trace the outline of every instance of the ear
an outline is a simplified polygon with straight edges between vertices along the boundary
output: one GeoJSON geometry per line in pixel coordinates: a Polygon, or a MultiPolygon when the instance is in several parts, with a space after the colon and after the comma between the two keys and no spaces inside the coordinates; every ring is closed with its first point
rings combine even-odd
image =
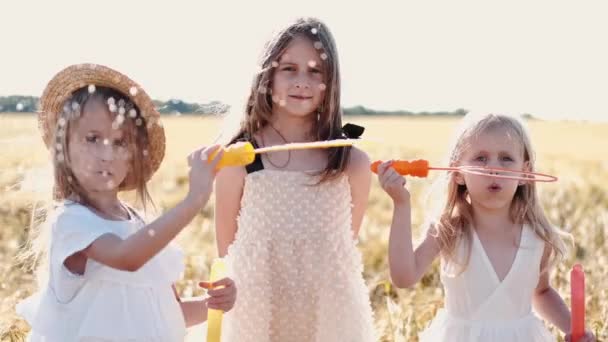
{"type": "Polygon", "coordinates": [[[454,181],[459,185],[465,185],[465,182],[463,174],[459,172],[455,172],[454,177],[454,181]]]}

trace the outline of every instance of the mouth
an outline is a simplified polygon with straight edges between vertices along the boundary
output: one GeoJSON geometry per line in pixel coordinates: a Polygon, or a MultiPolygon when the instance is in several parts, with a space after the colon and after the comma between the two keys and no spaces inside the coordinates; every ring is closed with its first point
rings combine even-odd
{"type": "Polygon", "coordinates": [[[289,97],[293,99],[302,101],[307,100],[311,100],[313,98],[312,96],[296,95],[289,95],[289,97]]]}
{"type": "Polygon", "coordinates": [[[493,193],[500,192],[502,189],[502,187],[496,183],[492,183],[489,187],[488,185],[488,191],[493,193]]]}
{"type": "Polygon", "coordinates": [[[113,175],[113,173],[109,171],[105,170],[100,171],[96,172],[98,174],[104,177],[112,177],[113,175]]]}

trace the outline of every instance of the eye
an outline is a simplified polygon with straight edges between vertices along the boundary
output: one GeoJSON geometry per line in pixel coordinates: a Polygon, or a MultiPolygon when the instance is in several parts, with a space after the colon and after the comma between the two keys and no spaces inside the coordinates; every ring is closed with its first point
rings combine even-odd
{"type": "Polygon", "coordinates": [[[488,159],[485,156],[481,155],[476,157],[475,156],[474,160],[480,162],[484,162],[488,159]]]}
{"type": "Polygon", "coordinates": [[[295,67],[291,66],[286,66],[281,69],[283,71],[295,71],[295,67]]]}
{"type": "Polygon", "coordinates": [[[513,159],[509,156],[504,156],[500,159],[503,161],[508,162],[513,162],[513,159]]]}
{"type": "Polygon", "coordinates": [[[127,141],[124,139],[118,139],[120,140],[116,140],[114,144],[115,144],[115,146],[119,147],[123,147],[123,148],[127,146],[127,141]]]}
{"type": "Polygon", "coordinates": [[[310,70],[312,73],[319,74],[321,73],[321,70],[317,68],[313,68],[310,70]]]}
{"type": "Polygon", "coordinates": [[[97,143],[99,140],[98,136],[94,135],[87,135],[86,138],[85,138],[88,143],[97,143]]]}

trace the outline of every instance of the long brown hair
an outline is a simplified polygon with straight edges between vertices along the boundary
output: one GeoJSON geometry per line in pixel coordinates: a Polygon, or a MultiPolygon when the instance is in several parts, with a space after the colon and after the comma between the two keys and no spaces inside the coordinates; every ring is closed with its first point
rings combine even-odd
{"type": "MultiPolygon", "coordinates": [[[[297,37],[304,37],[314,43],[319,52],[324,72],[324,82],[326,86],[324,99],[318,109],[318,120],[315,120],[313,127],[313,135],[317,141],[337,139],[342,137],[342,115],[340,103],[340,75],[337,50],[334,39],[326,25],[318,19],[312,18],[299,18],[278,32],[266,43],[259,62],[261,68],[254,77],[246,105],[244,115],[240,121],[240,127],[238,131],[232,138],[230,144],[243,139],[253,139],[254,134],[267,125],[271,120],[273,105],[271,90],[275,69],[273,62],[277,62],[291,42],[297,37]]],[[[328,162],[326,168],[320,172],[322,182],[333,178],[344,172],[348,163],[350,147],[341,147],[328,149],[328,162]]]]}
{"type": "MultiPolygon", "coordinates": [[[[456,173],[450,173],[447,177],[447,191],[445,201],[438,218],[434,220],[431,232],[437,239],[441,253],[444,258],[462,266],[461,271],[468,264],[472,241],[472,230],[473,215],[472,207],[468,199],[469,194],[465,185],[458,184],[455,180],[456,173]],[[457,260],[455,250],[458,243],[464,239],[467,249],[467,255],[465,260],[457,260]]],[[[505,129],[520,142],[524,153],[524,161],[528,163],[530,171],[534,172],[535,154],[525,124],[518,118],[509,115],[489,114],[482,115],[470,114],[462,120],[448,157],[449,166],[458,166],[463,153],[467,148],[471,137],[492,129],[499,128],[505,129]]],[[[535,182],[527,182],[518,186],[511,203],[510,216],[512,222],[521,224],[526,223],[534,230],[535,234],[549,246],[550,252],[548,265],[552,265],[564,256],[566,247],[561,237],[568,235],[550,224],[541,206],[537,193],[535,182]]]]}

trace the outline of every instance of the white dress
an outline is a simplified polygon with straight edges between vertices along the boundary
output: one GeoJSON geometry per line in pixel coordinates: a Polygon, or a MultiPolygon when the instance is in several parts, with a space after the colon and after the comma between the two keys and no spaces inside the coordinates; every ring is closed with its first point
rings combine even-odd
{"type": "Polygon", "coordinates": [[[238,298],[232,311],[224,316],[223,342],[275,342],[294,342],[377,341],[368,291],[362,275],[363,268],[360,253],[352,236],[351,215],[352,200],[347,176],[317,186],[313,185],[317,179],[303,172],[293,171],[261,170],[247,175],[243,192],[237,232],[233,244],[229,247],[226,259],[231,269],[231,275],[239,290],[238,298]]]}
{"type": "Polygon", "coordinates": [[[87,260],[85,273],[81,276],[72,273],[62,264],[67,257],[85,248],[102,235],[110,233],[124,239],[145,225],[133,211],[129,221],[112,221],[101,218],[82,205],[67,201],[62,207],[58,208],[48,222],[52,228],[49,261],[50,269],[48,286],[17,305],[17,312],[27,320],[31,327],[30,342],[69,342],[128,341],[132,342],[149,341],[183,341],[186,331],[183,315],[172,289],[173,282],[179,279],[183,270],[183,257],[180,251],[174,247],[167,247],[137,271],[133,272],[121,271],[98,263],[90,259],[87,260]]]}
{"type": "MultiPolygon", "coordinates": [[[[477,341],[492,342],[523,341],[536,342],[555,341],[543,323],[532,311],[532,297],[539,280],[541,260],[544,248],[544,241],[537,236],[532,229],[525,225],[523,226],[520,245],[510,270],[501,283],[474,229],[470,259],[465,271],[457,275],[458,266],[442,261],[441,270],[441,278],[445,293],[445,308],[440,310],[428,328],[419,335],[420,341],[427,342],[472,342],[477,341]]],[[[458,257],[462,259],[466,254],[465,243],[458,245],[458,257]]]]}

